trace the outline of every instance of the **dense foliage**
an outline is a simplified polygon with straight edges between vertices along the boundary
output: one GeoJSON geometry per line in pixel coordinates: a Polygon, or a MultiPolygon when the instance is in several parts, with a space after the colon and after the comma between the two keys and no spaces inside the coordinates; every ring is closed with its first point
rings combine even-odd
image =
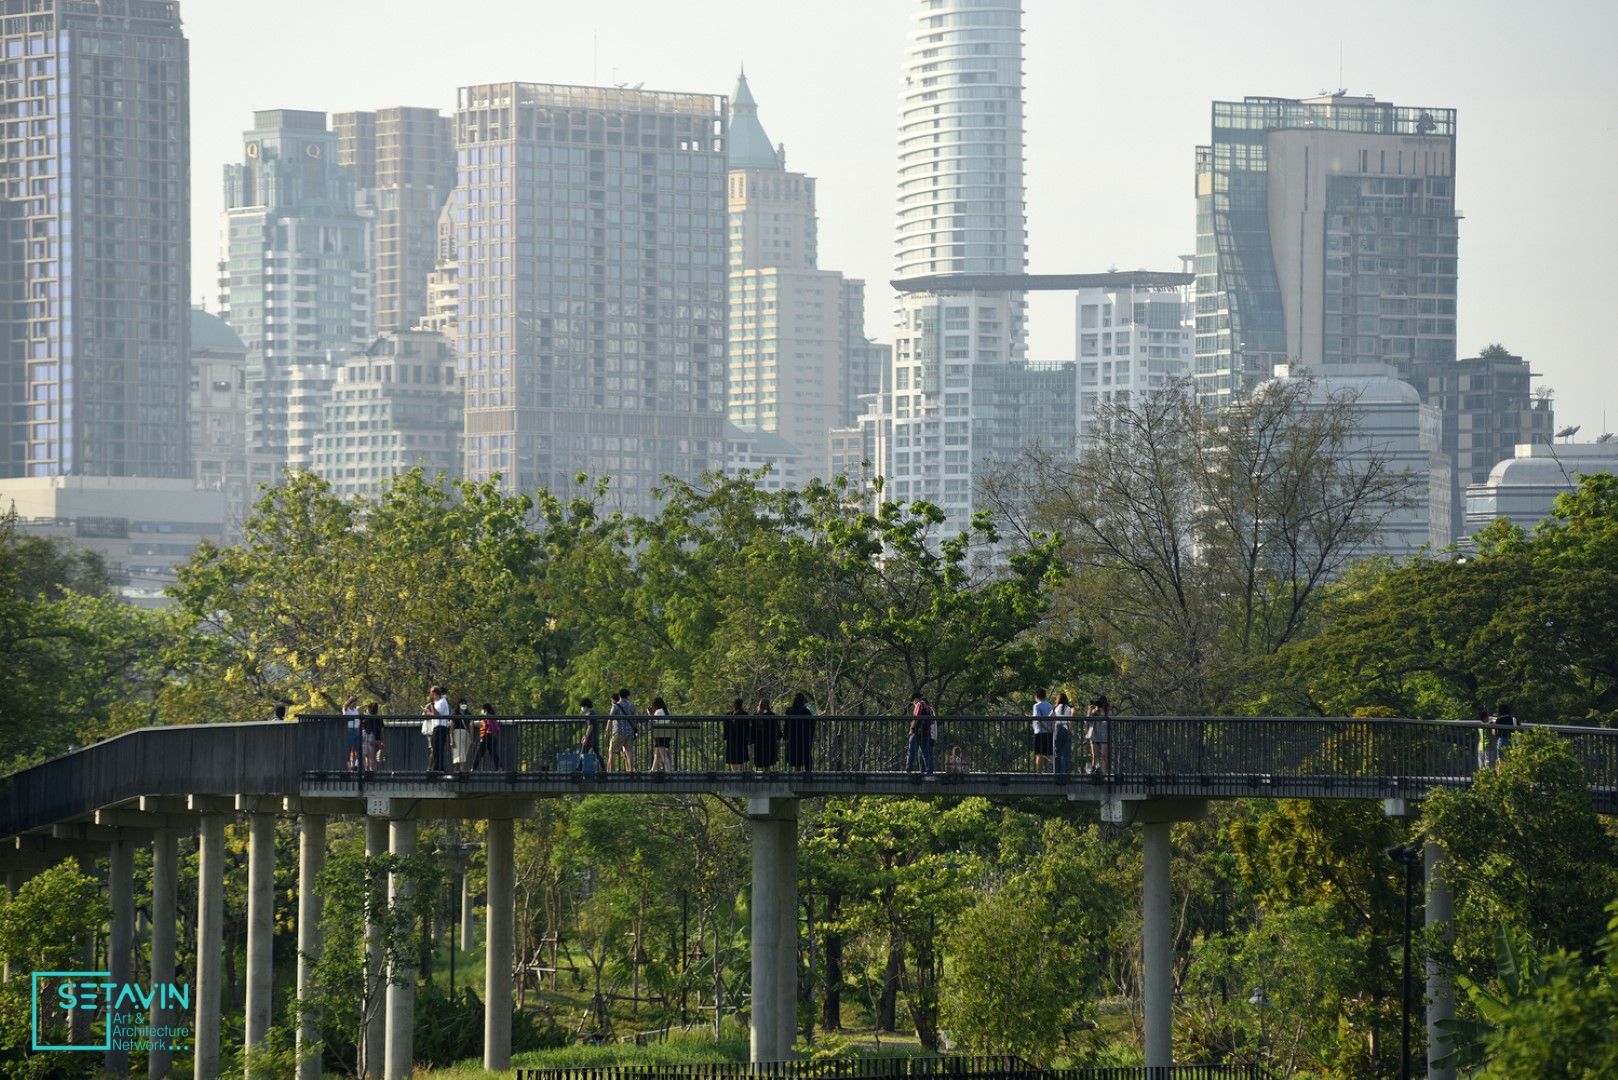
{"type": "MultiPolygon", "coordinates": [[[[805,692],[823,713],[894,712],[918,692],[947,712],[1022,712],[1035,686],[1109,692],[1128,711],[1372,714],[1462,718],[1506,700],[1528,722],[1610,723],[1618,710],[1618,482],[1589,477],[1536,532],[1491,526],[1467,554],[1397,564],[1362,559],[1378,515],[1402,504],[1404,478],[1344,457],[1355,436],[1346,409],[1264,398],[1217,426],[1172,394],[1113,409],[1100,450],[1076,469],[1033,460],[998,490],[1002,513],[945,536],[936,506],[880,503],[839,484],[768,493],[744,477],[669,486],[656,518],[612,514],[604,486],[524,495],[405,474],[374,504],[341,499],[309,475],[265,493],[239,547],[204,550],[184,569],[171,612],[146,614],[116,604],[97,565],[0,522],[0,709],[35,718],[7,746],[20,764],[138,725],[263,717],[277,699],[304,711],[332,711],[349,692],[412,713],[434,681],[510,712],[566,710],[621,683],[687,712],[722,711],[731,699],[805,692]]],[[[1429,836],[1447,849],[1457,896],[1451,969],[1486,989],[1500,976],[1494,943],[1502,927],[1544,953],[1545,984],[1512,1007],[1593,1046],[1613,1029],[1564,1007],[1575,993],[1606,1009],[1612,941],[1598,913],[1618,892],[1618,848],[1558,740],[1528,735],[1469,791],[1431,801],[1418,822],[1399,823],[1370,803],[1229,802],[1173,831],[1178,1055],[1187,1060],[1262,1058],[1281,1074],[1396,1076],[1402,874],[1382,849],[1429,836]]],[[[1087,803],[970,799],[819,799],[801,809],[801,1030],[814,1040],[848,1027],[914,1033],[925,1046],[1075,1063],[1127,1060],[1139,1039],[1139,846],[1134,831],[1102,824],[1087,803]]],[[[718,1035],[747,1014],[749,960],[748,829],[743,808],[713,797],[549,800],[518,826],[518,951],[548,987],[529,1032],[653,1028],[695,1018],[718,1035]],[[565,1017],[548,984],[576,1004],[565,1017]]],[[[387,908],[384,861],[364,859],[352,824],[335,823],[326,887],[327,947],[316,985],[328,1017],[328,1066],[353,1069],[359,1025],[382,989],[359,932],[364,910],[390,910],[387,950],[431,969],[459,889],[425,872],[475,848],[475,827],[425,829],[418,904],[387,908]]],[[[19,964],[54,947],[32,916],[46,887],[83,930],[103,918],[81,882],[42,876],[0,910],[0,944],[19,964]]],[[[240,833],[231,830],[227,875],[227,1004],[238,1009],[245,869],[240,833]]],[[[295,920],[294,834],[278,830],[277,927],[295,920]]],[[[1524,1036],[1502,1032],[1477,1044],[1503,1064],[1527,1061],[1524,1036]]],[[[437,988],[440,1014],[473,1015],[477,999],[437,988]]],[[[473,1044],[451,1030],[431,1044],[451,1056],[473,1044]]],[[[189,855],[181,885],[182,920],[195,895],[189,855]]],[[[181,931],[182,967],[194,963],[194,932],[181,931]]],[[[291,934],[279,934],[277,962],[292,963],[291,934]]]]}

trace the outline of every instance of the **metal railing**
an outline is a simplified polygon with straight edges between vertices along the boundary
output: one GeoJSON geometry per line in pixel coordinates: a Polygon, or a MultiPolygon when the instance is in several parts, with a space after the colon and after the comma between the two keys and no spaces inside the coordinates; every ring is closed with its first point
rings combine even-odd
{"type": "Polygon", "coordinates": [[[910,1080],[914,1078],[951,1078],[955,1080],[1273,1080],[1261,1065],[1246,1063],[1188,1064],[1160,1066],[1043,1069],[1015,1056],[974,1057],[915,1057],[750,1063],[734,1062],[617,1065],[561,1068],[517,1068],[515,1080],[743,1080],[750,1077],[769,1077],[781,1080],[910,1080]]]}
{"type": "MultiPolygon", "coordinates": [[[[1111,717],[1106,773],[1093,773],[1082,718],[1075,718],[1069,771],[1052,774],[1048,759],[1037,772],[1029,717],[938,717],[939,737],[932,749],[933,793],[993,786],[1029,793],[1087,783],[1123,796],[1194,795],[1207,797],[1420,798],[1432,790],[1466,787],[1476,771],[1478,724],[1384,719],[1169,718],[1111,717]],[[956,748],[970,761],[969,775],[946,775],[946,760],[956,748]]],[[[305,716],[298,721],[174,726],[127,733],[0,779],[0,837],[60,822],[143,795],[299,795],[308,780],[341,787],[351,775],[348,716],[305,716]]],[[[601,717],[594,785],[639,792],[655,781],[698,792],[762,777],[783,780],[808,793],[844,791],[851,784],[871,793],[910,791],[921,763],[907,762],[909,717],[707,717],[679,717],[664,725],[639,716],[632,771],[605,772],[608,717],[601,717]],[[666,772],[651,774],[658,739],[668,739],[666,772]],[[746,757],[740,776],[729,765],[736,757],[746,757]]],[[[575,782],[585,722],[578,716],[500,717],[497,775],[507,784],[543,789],[557,781],[575,782]]],[[[1618,730],[1553,726],[1581,763],[1598,812],[1618,814],[1618,730]]],[[[416,717],[384,717],[384,752],[376,780],[427,780],[429,741],[416,717]]]]}

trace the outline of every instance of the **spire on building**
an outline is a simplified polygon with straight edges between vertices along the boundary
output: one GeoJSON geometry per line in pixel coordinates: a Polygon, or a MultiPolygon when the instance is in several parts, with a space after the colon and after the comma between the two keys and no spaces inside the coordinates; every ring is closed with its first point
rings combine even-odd
{"type": "Polygon", "coordinates": [[[732,96],[727,159],[729,169],[757,168],[777,170],[782,168],[781,159],[759,121],[755,102],[743,71],[739,76],[735,91],[732,96]]]}

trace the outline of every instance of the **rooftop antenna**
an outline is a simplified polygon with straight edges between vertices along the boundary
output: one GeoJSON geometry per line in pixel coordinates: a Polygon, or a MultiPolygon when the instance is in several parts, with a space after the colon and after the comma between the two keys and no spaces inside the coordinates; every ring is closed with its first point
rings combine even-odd
{"type": "Polygon", "coordinates": [[[1346,94],[1346,84],[1344,80],[1344,47],[1343,42],[1340,38],[1339,49],[1339,76],[1338,85],[1340,89],[1339,94],[1346,94]]]}

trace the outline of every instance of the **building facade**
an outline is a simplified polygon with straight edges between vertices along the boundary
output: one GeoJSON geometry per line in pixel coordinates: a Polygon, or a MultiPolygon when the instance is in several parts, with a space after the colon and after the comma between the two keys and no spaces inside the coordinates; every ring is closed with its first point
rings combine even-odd
{"type": "Polygon", "coordinates": [[[1533,394],[1531,384],[1533,376],[1525,359],[1502,352],[1454,361],[1416,362],[1406,378],[1428,403],[1438,407],[1442,422],[1442,448],[1453,461],[1453,481],[1450,493],[1451,519],[1457,526],[1471,527],[1465,497],[1471,486],[1487,484],[1497,464],[1519,446],[1549,442],[1555,429],[1551,397],[1533,394]]]}
{"type": "Polygon", "coordinates": [[[1375,463],[1392,474],[1406,473],[1409,481],[1401,504],[1374,507],[1383,517],[1375,539],[1354,557],[1383,555],[1398,559],[1440,551],[1451,543],[1453,525],[1447,496],[1452,483],[1450,458],[1441,450],[1441,416],[1438,407],[1424,403],[1414,387],[1401,379],[1392,364],[1344,364],[1313,371],[1277,367],[1277,381],[1308,378],[1305,407],[1320,407],[1329,402],[1350,401],[1354,428],[1340,456],[1340,463],[1355,471],[1375,463]]]}
{"type": "Polygon", "coordinates": [[[1132,395],[1162,390],[1191,375],[1194,349],[1190,304],[1184,287],[1126,285],[1109,288],[1080,289],[1075,296],[1076,323],[1077,433],[1082,445],[1098,408],[1113,403],[1126,404],[1132,395]]]}
{"type": "Polygon", "coordinates": [[[191,479],[187,424],[190,302],[188,43],[181,30],[178,4],[167,0],[0,0],[0,94],[6,122],[0,125],[0,477],[98,476],[191,479]]]}
{"type": "Polygon", "coordinates": [[[465,477],[482,481],[498,475],[508,490],[570,487],[577,473],[611,478],[611,497],[625,510],[655,510],[654,488],[665,474],[691,479],[725,462],[726,114],[724,97],[630,89],[503,83],[461,88],[455,121],[462,219],[455,225],[460,296],[458,348],[466,384],[465,477]]]}
{"type": "Polygon", "coordinates": [[[827,477],[832,471],[826,452],[828,431],[855,421],[859,396],[875,388],[873,350],[864,336],[864,283],[817,267],[818,229],[815,179],[785,169],[784,147],[772,147],[758,118],[756,102],[743,74],[731,100],[728,161],[729,303],[727,410],[730,421],[744,430],[780,434],[803,453],[805,475],[827,477]]]}
{"type": "Polygon", "coordinates": [[[414,330],[380,334],[368,348],[347,355],[335,366],[333,383],[325,398],[320,432],[314,438],[312,467],[339,495],[375,498],[388,480],[413,468],[421,468],[427,476],[459,476],[461,465],[460,437],[465,396],[457,374],[453,340],[442,333],[414,330]]]}
{"type": "Polygon", "coordinates": [[[975,409],[975,391],[1004,382],[1001,374],[976,372],[978,364],[1009,368],[1026,358],[1024,295],[993,279],[1026,272],[1022,81],[1023,51],[1020,0],[921,0],[905,57],[900,112],[896,269],[901,296],[890,371],[872,403],[871,425],[877,470],[889,479],[883,496],[903,501],[926,499],[944,508],[948,530],[965,528],[973,511],[973,462],[985,458],[974,442],[984,431],[975,409]]]}
{"type": "Polygon", "coordinates": [[[246,456],[246,346],[235,332],[217,316],[194,308],[191,314],[191,383],[190,406],[191,443],[197,489],[222,492],[227,541],[239,537],[249,506],[257,494],[248,484],[246,456]]]}
{"type": "Polygon", "coordinates": [[[346,352],[369,339],[371,222],[356,211],[353,169],[338,163],[338,137],[327,128],[325,113],[294,110],[257,111],[253,129],[244,133],[242,163],[226,165],[223,252],[219,278],[221,315],[248,347],[249,472],[252,485],[278,483],[285,468],[307,468],[323,404],[308,399],[329,376],[329,354],[346,352]]]}
{"type": "Polygon", "coordinates": [[[1312,99],[1255,97],[1213,104],[1211,142],[1196,149],[1196,379],[1201,399],[1215,406],[1239,398],[1283,363],[1324,370],[1336,365],[1391,363],[1405,375],[1412,364],[1455,360],[1457,217],[1454,200],[1456,115],[1453,109],[1405,107],[1340,93],[1312,99]]]}
{"type": "Polygon", "coordinates": [[[438,218],[457,180],[451,119],[430,108],[393,107],[370,112],[337,113],[331,122],[338,141],[338,162],[354,169],[358,208],[372,219],[372,323],[379,333],[413,328],[429,312],[428,280],[438,264],[438,218]]]}
{"type": "Polygon", "coordinates": [[[1618,472],[1618,443],[1604,442],[1577,444],[1542,441],[1515,445],[1513,455],[1496,463],[1483,481],[1467,484],[1462,534],[1469,538],[1502,517],[1529,531],[1550,517],[1556,496],[1576,490],[1579,476],[1618,472]]]}

